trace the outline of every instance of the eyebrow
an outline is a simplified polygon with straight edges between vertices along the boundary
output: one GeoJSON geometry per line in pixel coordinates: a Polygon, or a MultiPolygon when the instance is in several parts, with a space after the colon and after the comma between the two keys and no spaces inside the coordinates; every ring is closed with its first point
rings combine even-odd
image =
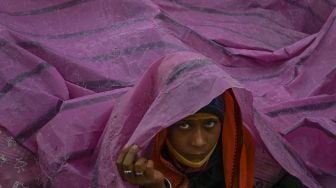
{"type": "Polygon", "coordinates": [[[174,124],[183,123],[187,123],[197,121],[204,121],[202,122],[207,121],[218,121],[220,120],[214,117],[209,117],[207,118],[187,118],[179,121],[174,124]]]}

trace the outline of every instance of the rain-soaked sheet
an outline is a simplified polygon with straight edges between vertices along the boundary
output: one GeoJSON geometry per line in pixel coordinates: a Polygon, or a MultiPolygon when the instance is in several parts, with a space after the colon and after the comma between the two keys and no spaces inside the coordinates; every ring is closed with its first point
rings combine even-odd
{"type": "Polygon", "coordinates": [[[93,187],[133,187],[121,181],[114,164],[119,150],[124,144],[139,144],[145,154],[151,139],[157,132],[183,117],[194,112],[227,89],[232,88],[241,107],[245,125],[255,137],[257,145],[256,187],[269,187],[287,172],[298,178],[308,187],[334,187],[336,183],[336,25],[336,0],[238,0],[234,1],[206,0],[121,0],[105,1],[101,0],[9,1],[1,0],[0,6],[0,187],[93,187]]]}

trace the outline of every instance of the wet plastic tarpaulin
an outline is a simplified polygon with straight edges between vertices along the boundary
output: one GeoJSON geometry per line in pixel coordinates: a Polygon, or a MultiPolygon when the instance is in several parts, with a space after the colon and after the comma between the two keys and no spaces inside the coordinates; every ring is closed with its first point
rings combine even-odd
{"type": "Polygon", "coordinates": [[[41,181],[47,186],[62,187],[133,187],[120,179],[114,163],[119,150],[126,144],[139,144],[144,151],[156,133],[181,118],[192,113],[228,88],[232,88],[241,107],[245,124],[253,134],[260,148],[269,153],[282,168],[298,178],[309,187],[332,187],[336,181],[336,55],[334,51],[336,45],[335,0],[287,0],[221,1],[217,0],[149,1],[115,0],[111,1],[60,0],[55,1],[0,1],[0,127],[1,146],[0,153],[0,185],[6,187],[27,185],[41,181]],[[40,166],[41,172],[37,170],[36,165],[40,166]]]}

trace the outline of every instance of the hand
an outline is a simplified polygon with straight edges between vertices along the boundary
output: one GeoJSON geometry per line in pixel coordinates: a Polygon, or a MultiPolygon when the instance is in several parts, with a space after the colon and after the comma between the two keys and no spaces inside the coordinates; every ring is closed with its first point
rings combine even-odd
{"type": "Polygon", "coordinates": [[[137,145],[134,145],[130,147],[123,148],[119,155],[116,163],[117,165],[120,176],[126,181],[133,184],[139,185],[145,188],[165,188],[164,181],[164,177],[162,173],[154,168],[154,164],[152,160],[148,160],[142,157],[137,156],[139,149],[137,145]]]}

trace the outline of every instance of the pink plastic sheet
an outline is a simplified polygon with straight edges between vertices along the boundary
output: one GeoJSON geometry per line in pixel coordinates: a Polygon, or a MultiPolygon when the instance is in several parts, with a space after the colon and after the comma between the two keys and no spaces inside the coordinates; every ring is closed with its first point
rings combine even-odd
{"type": "MultiPolygon", "coordinates": [[[[233,88],[242,111],[245,125],[250,129],[262,151],[267,151],[281,168],[296,176],[308,187],[333,187],[336,183],[336,68],[334,51],[336,42],[335,10],[336,2],[332,0],[283,0],[226,1],[212,0],[175,0],[132,1],[122,0],[105,1],[71,0],[51,1],[5,1],[0,3],[0,124],[6,133],[16,141],[30,160],[33,154],[38,158],[45,185],[49,187],[133,187],[120,180],[114,164],[117,153],[124,144],[140,144],[144,150],[158,131],[184,116],[192,113],[228,88],[233,88]]],[[[15,183],[15,178],[28,182],[26,175],[16,174],[10,182],[15,183]]],[[[0,155],[7,152],[8,148],[2,147],[0,155]]],[[[37,172],[31,175],[31,180],[36,177],[37,172]]],[[[0,178],[0,185],[5,180],[0,178]]]]}

